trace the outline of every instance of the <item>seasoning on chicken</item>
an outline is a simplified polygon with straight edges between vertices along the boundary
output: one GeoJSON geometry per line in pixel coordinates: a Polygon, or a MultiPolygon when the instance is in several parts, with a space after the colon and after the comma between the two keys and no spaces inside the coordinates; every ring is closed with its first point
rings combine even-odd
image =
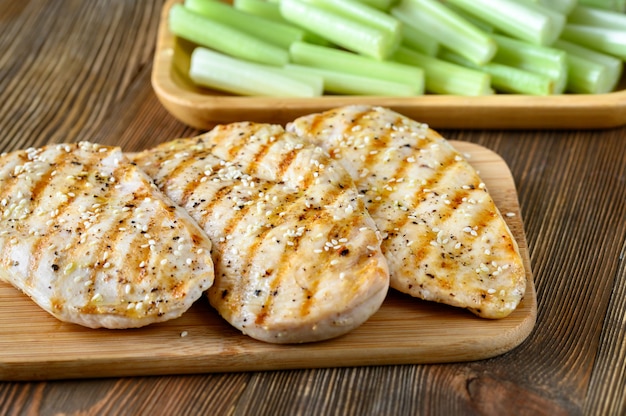
{"type": "Polygon", "coordinates": [[[211,286],[214,277],[210,240],[189,215],[158,190],[147,175],[129,162],[120,149],[84,142],[77,144],[61,144],[3,154],[0,158],[0,277],[25,293],[42,308],[61,320],[89,327],[123,328],[138,327],[178,317],[211,286]]]}
{"type": "Polygon", "coordinates": [[[340,165],[328,157],[321,149],[285,132],[281,126],[243,122],[220,126],[201,136],[169,142],[135,156],[134,161],[149,174],[163,191],[188,211],[208,233],[213,243],[213,255],[216,271],[215,284],[208,292],[210,303],[232,325],[253,338],[274,343],[297,343],[324,340],[344,334],[361,324],[377,311],[386,296],[389,280],[387,264],[380,250],[380,237],[350,177],[340,165]]]}
{"type": "Polygon", "coordinates": [[[524,295],[526,282],[524,267],[514,238],[477,173],[463,157],[442,137],[427,126],[385,108],[364,106],[349,106],[304,116],[287,125],[288,130],[322,147],[350,173],[371,215],[383,236],[382,250],[388,261],[392,288],[419,298],[465,308],[484,318],[504,318],[515,309],[524,295]]]}

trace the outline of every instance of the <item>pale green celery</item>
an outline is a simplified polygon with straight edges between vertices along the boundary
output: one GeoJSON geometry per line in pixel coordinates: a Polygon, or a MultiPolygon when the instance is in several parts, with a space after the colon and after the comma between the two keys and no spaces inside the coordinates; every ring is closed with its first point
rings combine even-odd
{"type": "Polygon", "coordinates": [[[401,28],[402,36],[401,44],[409,48],[425,54],[427,55],[434,56],[438,53],[440,46],[436,40],[429,35],[414,27],[404,23],[401,28]]]}
{"type": "Polygon", "coordinates": [[[366,25],[375,27],[379,29],[388,31],[399,38],[400,34],[400,22],[392,16],[382,11],[355,0],[306,0],[307,2],[329,11],[366,25]]]}
{"type": "Polygon", "coordinates": [[[626,12],[626,0],[578,0],[578,3],[581,5],[609,10],[620,12],[626,12]]]}
{"type": "Polygon", "coordinates": [[[534,3],[538,4],[549,9],[556,11],[565,15],[568,15],[577,4],[579,0],[529,0],[534,3]]]}
{"type": "Polygon", "coordinates": [[[401,29],[402,37],[401,44],[414,50],[434,57],[438,52],[440,47],[439,42],[432,36],[413,24],[412,20],[398,8],[392,8],[389,13],[401,23],[401,29]]]}
{"type": "Polygon", "coordinates": [[[391,59],[408,65],[412,65],[424,69],[425,79],[425,90],[432,93],[465,96],[473,96],[490,95],[494,93],[490,86],[491,78],[489,74],[429,56],[420,53],[401,46],[391,59]]]}
{"type": "Polygon", "coordinates": [[[288,21],[313,32],[346,49],[378,59],[384,59],[391,55],[398,45],[400,38],[399,33],[395,35],[386,30],[382,30],[342,16],[302,0],[281,0],[280,5],[281,13],[288,21]]]}
{"type": "Polygon", "coordinates": [[[231,57],[212,50],[201,47],[197,47],[192,53],[189,73],[190,79],[196,84],[213,89],[241,95],[252,96],[299,97],[312,97],[321,95],[322,80],[318,77],[305,78],[299,75],[295,76],[277,67],[255,63],[231,57]]]}
{"type": "Polygon", "coordinates": [[[501,64],[492,62],[481,65],[474,64],[457,54],[444,48],[439,54],[441,59],[484,72],[490,75],[491,79],[491,84],[495,90],[500,92],[544,96],[554,94],[554,81],[547,76],[501,64]]]}
{"type": "Polygon", "coordinates": [[[558,38],[565,24],[565,18],[563,14],[528,1],[518,0],[445,0],[450,3],[487,22],[510,36],[540,45],[548,45],[558,38]]]}
{"type": "Polygon", "coordinates": [[[278,66],[286,64],[288,60],[288,51],[284,49],[229,26],[205,17],[189,10],[181,4],[174,4],[170,10],[169,17],[169,28],[173,34],[202,46],[208,47],[229,55],[255,62],[278,66]]]}
{"type": "Polygon", "coordinates": [[[405,16],[403,22],[431,35],[441,44],[477,64],[482,64],[489,61],[494,55],[496,48],[495,42],[484,32],[464,19],[437,0],[403,0],[392,9],[392,15],[397,16],[401,15],[405,16]]]}
{"type": "Polygon", "coordinates": [[[484,32],[489,34],[495,32],[494,26],[481,19],[450,3],[446,3],[446,7],[453,11],[461,17],[484,32]]]}
{"type": "Polygon", "coordinates": [[[254,15],[259,16],[279,22],[284,21],[280,13],[279,7],[277,3],[273,3],[265,0],[234,0],[232,4],[237,9],[254,15]]]}
{"type": "Polygon", "coordinates": [[[554,43],[554,47],[559,48],[567,53],[568,65],[568,80],[566,90],[570,92],[579,93],[583,93],[598,94],[611,92],[615,89],[621,77],[623,70],[623,62],[618,58],[597,52],[579,45],[560,39],[554,43]]]}
{"type": "Polygon", "coordinates": [[[385,11],[388,11],[391,7],[396,1],[397,0],[355,0],[368,5],[377,9],[385,11]]]}
{"type": "Polygon", "coordinates": [[[498,63],[533,72],[545,75],[549,77],[555,81],[554,90],[555,94],[562,93],[565,89],[567,81],[567,55],[565,52],[552,47],[531,44],[526,42],[504,36],[494,34],[493,37],[496,41],[498,45],[498,50],[492,62],[498,63]]]}
{"type": "Polygon", "coordinates": [[[212,0],[185,0],[184,6],[188,9],[204,16],[208,18],[227,25],[252,35],[260,39],[286,49],[294,42],[302,40],[304,36],[304,32],[300,29],[288,24],[284,24],[239,10],[228,4],[212,0]]]}
{"type": "Polygon", "coordinates": [[[626,14],[612,11],[582,6],[579,5],[571,11],[567,18],[567,23],[588,26],[596,26],[607,29],[611,28],[619,30],[626,31],[626,14]]]}
{"type": "MultiPolygon", "coordinates": [[[[279,5],[280,4],[264,0],[233,0],[233,6],[237,9],[247,13],[273,20],[277,22],[288,24],[295,27],[292,23],[288,22],[280,13],[279,5]]],[[[324,45],[330,45],[330,42],[323,38],[309,31],[299,28],[297,28],[304,32],[304,40],[312,43],[324,45]]]]}
{"type": "Polygon", "coordinates": [[[586,26],[570,24],[566,24],[561,37],[563,39],[589,48],[601,52],[611,55],[626,61],[626,30],[609,29],[593,26],[586,26]]]}
{"type": "Polygon", "coordinates": [[[381,61],[347,51],[309,44],[302,42],[295,42],[290,49],[291,62],[300,65],[330,70],[402,83],[412,86],[417,93],[423,93],[424,87],[424,72],[419,68],[390,61],[381,61]]]}
{"type": "Polygon", "coordinates": [[[331,70],[293,64],[287,64],[284,69],[291,71],[320,76],[324,79],[324,89],[326,93],[349,95],[376,96],[401,96],[406,97],[419,95],[422,93],[416,90],[413,86],[397,82],[341,72],[335,70],[331,70]]]}

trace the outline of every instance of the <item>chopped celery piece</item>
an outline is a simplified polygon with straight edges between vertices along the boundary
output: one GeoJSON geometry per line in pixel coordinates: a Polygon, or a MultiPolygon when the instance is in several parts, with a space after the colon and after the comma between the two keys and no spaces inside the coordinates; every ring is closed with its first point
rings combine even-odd
{"type": "Polygon", "coordinates": [[[417,93],[423,93],[424,87],[424,72],[419,68],[390,61],[381,61],[347,51],[309,44],[301,42],[295,42],[290,49],[291,61],[296,64],[342,72],[403,83],[412,86],[417,93]]]}
{"type": "Polygon", "coordinates": [[[402,23],[401,28],[402,37],[401,44],[419,52],[432,56],[436,55],[438,53],[440,45],[436,39],[416,26],[414,26],[408,17],[396,8],[391,8],[390,13],[402,23]]]}
{"type": "Polygon", "coordinates": [[[547,76],[524,70],[492,62],[485,64],[481,66],[474,64],[457,54],[448,50],[442,50],[439,58],[488,73],[491,77],[491,84],[495,90],[500,92],[544,96],[554,94],[554,81],[547,76]]]}
{"type": "Polygon", "coordinates": [[[553,46],[567,52],[568,66],[568,78],[566,90],[570,92],[595,94],[606,93],[614,90],[621,77],[623,69],[623,62],[615,57],[600,53],[576,44],[560,39],[555,42],[553,46]]]}
{"type": "Polygon", "coordinates": [[[202,46],[208,47],[232,56],[264,64],[282,66],[288,62],[288,51],[227,25],[212,20],[196,13],[179,4],[174,4],[170,10],[169,17],[169,25],[171,32],[180,37],[202,46]]]}
{"type": "Polygon", "coordinates": [[[395,36],[400,36],[400,25],[399,21],[390,15],[363,3],[353,0],[306,0],[307,2],[337,14],[369,26],[375,27],[379,29],[388,31],[395,36]]]}
{"type": "Polygon", "coordinates": [[[510,36],[540,45],[548,45],[558,38],[565,24],[565,18],[563,14],[531,2],[520,0],[445,0],[450,3],[487,22],[510,36]]]}
{"type": "Polygon", "coordinates": [[[496,46],[492,39],[485,33],[436,0],[403,0],[391,10],[394,16],[405,15],[403,23],[411,25],[429,34],[440,43],[445,46],[475,63],[480,64],[487,62],[492,58],[496,50],[496,46]]]}
{"type": "Polygon", "coordinates": [[[284,21],[280,13],[279,7],[277,3],[269,2],[265,0],[233,0],[233,7],[244,12],[270,19],[277,21],[284,21]]]}
{"type": "Polygon", "coordinates": [[[412,49],[430,56],[434,56],[438,53],[440,46],[436,40],[418,29],[414,27],[404,24],[402,27],[402,39],[401,44],[412,49]]]}
{"type": "Polygon", "coordinates": [[[626,0],[578,0],[578,3],[581,5],[598,8],[620,12],[626,12],[626,0]]]}
{"type": "Polygon", "coordinates": [[[290,25],[280,23],[272,20],[247,13],[234,8],[234,7],[220,1],[208,0],[185,0],[184,4],[186,8],[213,20],[230,26],[234,28],[250,34],[260,39],[281,47],[287,49],[292,43],[303,39],[304,33],[302,30],[290,25]]]}
{"type": "MultiPolygon", "coordinates": [[[[235,8],[244,12],[269,19],[282,23],[289,24],[295,27],[292,23],[288,22],[280,13],[279,4],[263,0],[234,0],[233,5],[235,8]]],[[[328,45],[331,43],[323,38],[309,31],[300,28],[298,28],[304,32],[304,40],[312,43],[324,45],[328,45]]]]}
{"type": "Polygon", "coordinates": [[[400,40],[400,33],[393,34],[388,31],[373,27],[337,14],[303,0],[281,0],[280,5],[281,14],[289,21],[321,36],[346,49],[378,59],[384,59],[391,55],[398,45],[400,40]]]}
{"type": "Polygon", "coordinates": [[[606,29],[601,27],[576,25],[572,24],[566,24],[561,37],[562,39],[614,56],[626,61],[626,30],[619,30],[610,28],[606,29]]]}
{"type": "Polygon", "coordinates": [[[534,3],[538,4],[549,9],[556,11],[565,15],[568,15],[577,4],[579,0],[529,0],[534,3]]]}
{"type": "Polygon", "coordinates": [[[385,11],[388,11],[395,2],[397,0],[355,0],[368,5],[377,9],[385,11]]]}
{"type": "Polygon", "coordinates": [[[425,90],[432,93],[468,96],[477,96],[494,94],[490,86],[490,75],[483,72],[422,54],[401,46],[394,55],[393,59],[404,64],[413,65],[422,68],[425,74],[425,90]]]}
{"type": "Polygon", "coordinates": [[[495,31],[494,26],[481,19],[450,3],[446,3],[446,7],[453,11],[461,17],[479,29],[487,33],[494,33],[495,31]]]}
{"type": "Polygon", "coordinates": [[[255,96],[296,97],[312,97],[321,95],[322,83],[320,77],[311,77],[307,79],[300,75],[292,75],[278,67],[259,64],[235,58],[202,47],[198,47],[192,51],[189,74],[192,81],[199,85],[240,95],[255,96]]]}
{"type": "Polygon", "coordinates": [[[413,86],[397,82],[379,79],[360,75],[356,75],[329,69],[316,68],[294,64],[287,64],[285,69],[296,72],[320,76],[324,79],[324,90],[329,93],[349,95],[378,96],[413,96],[420,95],[422,91],[417,91],[413,86]]]}
{"type": "Polygon", "coordinates": [[[498,50],[492,62],[498,63],[533,72],[545,75],[549,77],[555,81],[554,90],[555,94],[562,93],[565,89],[567,81],[567,54],[563,51],[550,47],[532,44],[522,41],[504,36],[494,34],[493,37],[496,41],[498,45],[498,50]]]}
{"type": "Polygon", "coordinates": [[[567,17],[567,23],[588,26],[596,26],[607,29],[611,28],[619,30],[626,31],[626,14],[600,9],[581,6],[577,6],[567,17]]]}

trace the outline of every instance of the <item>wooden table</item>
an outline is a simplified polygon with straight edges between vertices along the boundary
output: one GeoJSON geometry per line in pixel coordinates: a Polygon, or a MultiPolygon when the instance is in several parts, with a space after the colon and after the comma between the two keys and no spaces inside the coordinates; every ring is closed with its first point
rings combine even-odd
{"type": "MultiPolygon", "coordinates": [[[[482,130],[440,129],[447,138],[477,143],[499,153],[509,165],[517,185],[537,290],[538,314],[535,330],[519,347],[503,355],[483,361],[434,365],[408,365],[98,379],[0,383],[0,414],[348,414],[361,415],[468,414],[588,414],[619,415],[626,411],[626,127],[597,130],[482,130]]],[[[119,145],[126,151],[140,150],[157,141],[198,133],[169,115],[158,101],[149,82],[162,2],[121,0],[99,1],[61,0],[50,2],[1,0],[0,13],[0,152],[47,144],[83,140],[119,145]]]]}

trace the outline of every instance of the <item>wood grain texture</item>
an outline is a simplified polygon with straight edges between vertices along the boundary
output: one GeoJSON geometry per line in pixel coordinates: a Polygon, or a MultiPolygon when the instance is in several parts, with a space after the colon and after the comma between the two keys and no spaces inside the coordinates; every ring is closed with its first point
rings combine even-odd
{"type": "MultiPolygon", "coordinates": [[[[43,382],[0,382],[0,415],[154,414],[391,415],[504,415],[625,415],[626,368],[624,287],[626,279],[626,128],[556,130],[452,129],[455,118],[465,113],[449,111],[442,119],[441,131],[447,138],[477,143],[500,154],[511,169],[517,186],[537,292],[538,314],[536,327],[524,343],[506,354],[477,362],[427,365],[403,365],[191,375],[95,379],[43,382]]],[[[181,124],[161,106],[149,83],[162,1],[110,0],[59,0],[55,2],[0,0],[0,128],[0,152],[55,141],[89,140],[120,145],[127,151],[139,150],[156,141],[195,134],[199,131],[181,124]],[[121,42],[123,36],[134,42],[121,42]]]]}

